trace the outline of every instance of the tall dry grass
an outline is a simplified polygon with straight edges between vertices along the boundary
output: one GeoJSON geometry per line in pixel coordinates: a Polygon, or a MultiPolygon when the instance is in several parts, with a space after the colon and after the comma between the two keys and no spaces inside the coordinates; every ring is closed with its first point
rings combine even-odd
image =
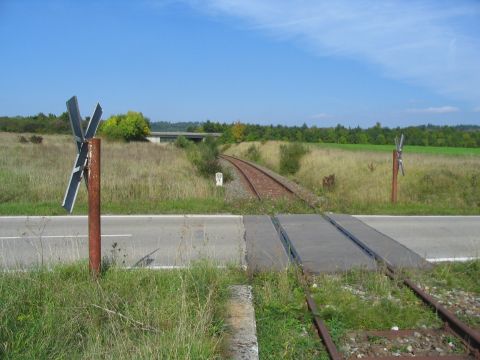
{"type": "MultiPolygon", "coordinates": [[[[209,181],[196,175],[184,152],[172,145],[163,146],[146,142],[118,143],[102,141],[101,157],[102,167],[102,188],[101,193],[103,202],[126,203],[133,201],[146,201],[151,202],[197,198],[203,199],[217,196],[213,181],[209,181]]],[[[26,203],[45,202],[61,202],[69,179],[76,153],[72,137],[64,135],[44,135],[43,144],[22,143],[18,142],[18,134],[0,133],[0,202],[22,202],[26,203]]],[[[76,203],[86,203],[85,187],[82,183],[76,203]]]]}
{"type": "MultiPolygon", "coordinates": [[[[410,213],[465,213],[476,214],[480,213],[480,156],[454,156],[422,154],[410,154],[406,146],[404,153],[406,177],[399,176],[399,203],[393,208],[390,203],[392,168],[392,154],[387,152],[351,151],[323,148],[309,145],[310,152],[302,158],[300,170],[290,178],[325,198],[325,210],[348,212],[371,212],[388,211],[410,213]],[[335,173],[335,186],[330,189],[324,189],[322,184],[323,178],[335,173]]],[[[261,163],[275,171],[279,171],[279,149],[282,142],[269,142],[265,143],[256,143],[261,153],[261,163]]],[[[242,143],[231,147],[226,152],[232,155],[244,156],[251,143],[242,143]]]]}

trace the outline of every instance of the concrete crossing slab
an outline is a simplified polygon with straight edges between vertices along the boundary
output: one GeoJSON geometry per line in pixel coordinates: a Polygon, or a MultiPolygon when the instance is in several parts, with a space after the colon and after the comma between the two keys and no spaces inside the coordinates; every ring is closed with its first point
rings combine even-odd
{"type": "MultiPolygon", "coordinates": [[[[192,261],[208,258],[221,265],[232,263],[245,265],[245,252],[244,229],[241,216],[194,216],[186,215],[164,216],[147,216],[102,216],[101,224],[102,236],[102,256],[114,259],[122,266],[145,266],[163,268],[188,266],[192,261]]],[[[50,217],[0,217],[0,268],[13,269],[20,269],[43,264],[47,265],[60,262],[70,262],[88,258],[88,229],[86,216],[54,216],[50,217]]]]}
{"type": "Polygon", "coordinates": [[[364,252],[348,238],[337,230],[334,226],[322,217],[318,215],[278,215],[277,218],[282,229],[284,230],[302,261],[305,269],[312,273],[331,272],[348,270],[353,268],[376,269],[376,262],[364,252]]]}
{"type": "Polygon", "coordinates": [[[395,268],[427,268],[431,266],[426,260],[416,253],[398,242],[366,224],[353,216],[344,214],[334,214],[333,213],[325,215],[335,223],[357,239],[376,254],[385,260],[395,268]]]}
{"type": "Polygon", "coordinates": [[[258,216],[244,216],[243,219],[245,229],[246,251],[246,256],[248,267],[251,271],[283,270],[288,266],[289,260],[286,254],[284,247],[274,226],[271,221],[270,217],[266,215],[260,215],[258,216]]]}
{"type": "Polygon", "coordinates": [[[356,218],[392,238],[424,257],[430,262],[449,261],[463,261],[476,259],[480,259],[480,216],[398,216],[376,215],[355,215],[356,218]]]}

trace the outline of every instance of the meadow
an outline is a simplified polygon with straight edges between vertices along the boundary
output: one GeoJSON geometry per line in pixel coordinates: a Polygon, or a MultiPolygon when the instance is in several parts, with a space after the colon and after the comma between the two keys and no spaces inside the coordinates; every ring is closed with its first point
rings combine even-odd
{"type": "MultiPolygon", "coordinates": [[[[101,198],[103,214],[234,213],[238,214],[251,213],[307,212],[308,208],[299,201],[295,203],[280,201],[260,202],[249,199],[226,200],[224,188],[216,188],[213,175],[210,179],[201,176],[188,159],[184,149],[180,149],[172,144],[166,145],[153,144],[148,142],[112,142],[103,140],[101,147],[101,198]]],[[[66,212],[61,206],[76,154],[74,142],[71,135],[43,135],[43,142],[39,144],[19,142],[20,134],[0,132],[0,215],[64,215],[66,212]]],[[[82,180],[73,214],[87,214],[87,194],[85,185],[82,180]]],[[[24,133],[26,139],[30,136],[24,133]]]]}
{"type": "MultiPolygon", "coordinates": [[[[405,146],[403,158],[406,172],[405,176],[399,175],[398,186],[398,204],[390,203],[392,168],[392,154],[393,146],[382,146],[378,148],[374,145],[365,146],[325,144],[305,144],[310,151],[301,159],[299,172],[288,177],[292,180],[309,189],[323,199],[321,210],[355,214],[480,214],[480,155],[473,154],[477,149],[439,148],[443,153],[425,153],[427,148],[405,146]],[[323,187],[323,179],[332,174],[336,175],[334,185],[330,187],[323,187]]],[[[279,171],[280,146],[283,142],[271,141],[262,143],[258,142],[242,143],[230,146],[226,151],[227,154],[246,157],[251,146],[255,144],[260,154],[259,163],[275,171],[279,171]]]]}
{"type": "Polygon", "coordinates": [[[0,359],[124,359],[128,358],[159,359],[214,359],[225,358],[227,347],[226,304],[229,294],[228,286],[245,282],[245,276],[241,270],[232,268],[219,270],[214,264],[201,262],[188,269],[160,271],[142,269],[128,270],[113,267],[105,271],[99,279],[93,281],[88,271],[86,263],[59,265],[49,270],[42,268],[26,272],[0,272],[0,359]]]}

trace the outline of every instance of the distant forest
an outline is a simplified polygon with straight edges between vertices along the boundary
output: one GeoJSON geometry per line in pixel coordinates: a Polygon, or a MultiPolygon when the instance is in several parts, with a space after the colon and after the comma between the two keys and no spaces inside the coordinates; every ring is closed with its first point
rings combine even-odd
{"type": "MultiPolygon", "coordinates": [[[[442,126],[430,125],[391,128],[382,126],[379,122],[373,127],[365,129],[359,127],[349,128],[340,125],[328,128],[310,127],[305,124],[301,126],[266,125],[245,124],[238,122],[233,124],[219,123],[208,121],[204,122],[181,122],[177,123],[163,122],[150,122],[151,131],[182,131],[205,132],[218,132],[223,133],[221,140],[226,142],[278,140],[308,142],[367,144],[394,144],[394,138],[402,133],[406,135],[408,145],[464,147],[480,147],[480,126],[474,125],[442,126]]],[[[33,116],[23,117],[10,117],[0,116],[0,131],[24,133],[61,133],[70,134],[71,130],[67,112],[58,116],[51,114],[46,115],[42,113],[33,116]]]]}
{"type": "Polygon", "coordinates": [[[171,132],[178,131],[186,131],[189,129],[194,129],[201,128],[202,124],[201,122],[181,122],[173,123],[164,121],[160,121],[158,122],[151,122],[151,131],[173,131],[171,132]]]}
{"type": "Polygon", "coordinates": [[[234,124],[221,124],[207,121],[199,128],[188,128],[192,130],[208,132],[223,132],[221,140],[227,142],[278,140],[308,142],[317,142],[351,144],[393,144],[395,137],[403,133],[409,145],[433,146],[468,147],[480,147],[480,126],[472,125],[442,126],[428,125],[392,128],[384,127],[379,123],[369,129],[363,129],[359,127],[347,128],[341,125],[328,128],[309,127],[305,124],[301,126],[291,126],[273,125],[267,126],[251,124],[243,124],[238,122],[234,124]]]}

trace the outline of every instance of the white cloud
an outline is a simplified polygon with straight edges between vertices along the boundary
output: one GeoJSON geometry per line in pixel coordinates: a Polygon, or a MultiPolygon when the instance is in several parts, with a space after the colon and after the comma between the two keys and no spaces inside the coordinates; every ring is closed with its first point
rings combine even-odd
{"type": "Polygon", "coordinates": [[[451,106],[443,106],[441,107],[431,107],[420,109],[408,109],[405,111],[409,113],[426,114],[441,114],[457,112],[459,111],[459,109],[455,107],[451,106]]]}
{"type": "Polygon", "coordinates": [[[480,41],[474,29],[478,29],[475,24],[480,15],[480,3],[472,0],[445,1],[433,0],[415,1],[393,0],[388,1],[362,0],[355,1],[347,0],[307,0],[297,1],[275,0],[182,0],[214,15],[232,15],[246,20],[253,25],[253,29],[260,29],[276,37],[298,41],[308,46],[322,56],[344,56],[379,66],[385,75],[429,88],[441,94],[469,101],[477,101],[480,97],[480,41]]]}

